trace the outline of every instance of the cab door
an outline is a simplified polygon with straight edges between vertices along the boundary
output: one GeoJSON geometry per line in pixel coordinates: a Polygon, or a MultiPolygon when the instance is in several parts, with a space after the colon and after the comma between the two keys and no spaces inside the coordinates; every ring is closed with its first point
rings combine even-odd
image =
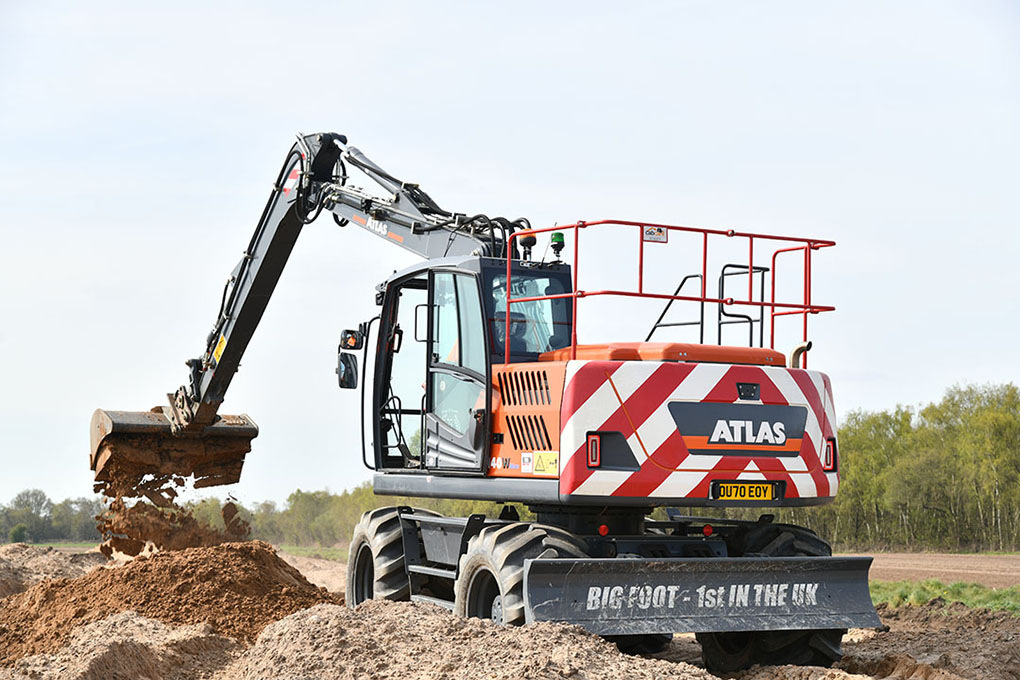
{"type": "Polygon", "coordinates": [[[483,312],[477,278],[471,274],[447,271],[433,271],[430,278],[430,321],[425,426],[425,468],[483,473],[487,464],[490,434],[490,404],[489,369],[483,312]]]}

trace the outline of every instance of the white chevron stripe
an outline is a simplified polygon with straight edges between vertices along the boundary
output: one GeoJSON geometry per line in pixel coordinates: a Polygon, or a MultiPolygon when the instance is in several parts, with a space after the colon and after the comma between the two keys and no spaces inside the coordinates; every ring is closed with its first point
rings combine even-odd
{"type": "MultiPolygon", "coordinates": [[[[802,391],[792,376],[785,368],[766,369],[767,375],[789,404],[805,406],[807,414],[805,425],[805,436],[810,436],[812,442],[819,441],[821,430],[816,417],[802,391]]],[[[811,475],[797,474],[790,475],[799,497],[816,497],[818,492],[817,485],[811,475]]],[[[808,468],[807,461],[798,456],[779,459],[787,472],[805,472],[808,468]]]]}
{"type": "MultiPolygon", "coordinates": [[[[620,404],[612,385],[607,380],[573,413],[561,427],[561,453],[559,462],[561,474],[575,453],[583,443],[587,432],[600,426],[619,408],[620,404]]],[[[626,401],[661,364],[657,362],[635,362],[625,364],[612,374],[612,379],[620,395],[620,399],[626,401]]],[[[575,377],[581,366],[573,371],[571,378],[575,377]]],[[[571,363],[584,364],[589,362],[569,362],[571,363]]]]}
{"type": "Polygon", "coordinates": [[[633,472],[629,471],[612,471],[605,470],[592,473],[573,493],[573,495],[590,495],[609,496],[625,482],[630,478],[633,472]]]}
{"type": "Polygon", "coordinates": [[[767,481],[765,475],[761,473],[757,465],[751,459],[746,467],[744,472],[737,476],[737,480],[745,481],[749,480],[758,481],[767,481]]]}
{"type": "MultiPolygon", "coordinates": [[[[699,364],[691,372],[663,402],[643,424],[638,427],[638,432],[650,456],[678,429],[676,423],[668,409],[668,403],[672,401],[682,401],[701,402],[714,388],[724,374],[726,367],[714,364],[699,364]]],[[[637,437],[632,433],[628,439],[628,443],[637,456],[640,462],[644,462],[644,455],[637,437]]]]}
{"type": "Polygon", "coordinates": [[[668,477],[666,481],[649,494],[649,497],[674,498],[682,498],[686,497],[701,483],[705,476],[703,472],[695,472],[675,471],[668,477]]]}

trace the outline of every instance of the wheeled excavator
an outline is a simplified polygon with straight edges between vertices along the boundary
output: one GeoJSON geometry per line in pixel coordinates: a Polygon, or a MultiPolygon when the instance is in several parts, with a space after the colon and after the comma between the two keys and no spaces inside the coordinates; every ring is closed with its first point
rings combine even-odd
{"type": "Polygon", "coordinates": [[[351,607],[371,598],[431,602],[463,615],[514,625],[540,621],[568,621],[614,641],[626,652],[656,652],[678,632],[695,632],[708,668],[729,672],[756,663],[829,665],[840,658],[845,629],[880,625],[868,592],[869,557],[833,557],[828,543],[807,528],[777,522],[771,513],[748,521],[683,514],[678,507],[761,508],[821,505],[833,501],[839,482],[835,413],[829,377],[806,367],[808,341],[787,355],[773,349],[776,321],[788,315],[802,318],[806,340],[808,316],[830,310],[810,300],[812,255],[831,241],[615,220],[534,229],[527,220],[446,211],[421,189],[386,172],[337,133],[297,135],[242,260],[229,276],[203,355],[188,361],[188,383],[167,396],[169,403],[146,412],[96,410],[91,423],[91,467],[100,483],[124,466],[158,475],[194,476],[196,487],[235,483],[258,430],[251,418],[218,414],[227,389],[304,226],[327,211],[339,226],[356,225],[424,258],[421,263],[391,275],[376,288],[377,316],[339,335],[338,387],[361,390],[363,464],[371,469],[376,495],[487,500],[503,504],[499,516],[448,517],[402,505],[365,512],[351,538],[346,597],[351,607]],[[631,231],[640,254],[636,289],[578,289],[578,242],[588,230],[611,227],[631,231]],[[658,300],[666,305],[646,339],[598,344],[577,342],[580,301],[600,295],[658,300]],[[654,249],[686,238],[702,250],[701,268],[685,276],[673,293],[653,292],[643,276],[654,249]],[[801,264],[804,298],[788,303],[776,298],[776,263],[791,259],[801,264]],[[725,264],[709,290],[709,244],[718,240],[747,242],[748,260],[725,264]],[[695,327],[699,342],[651,341],[652,334],[676,326],[695,327]],[[352,185],[347,171],[354,168],[384,189],[383,197],[352,185]],[[676,302],[692,305],[699,315],[695,321],[665,321],[676,302]],[[706,311],[716,310],[718,344],[705,343],[706,311]],[[747,346],[723,345],[723,330],[747,331],[747,346]],[[527,506],[535,520],[523,522],[516,506],[527,506]],[[568,237],[572,238],[572,263],[562,258],[568,237]],[[547,241],[544,257],[532,256],[540,239],[547,241]]]}

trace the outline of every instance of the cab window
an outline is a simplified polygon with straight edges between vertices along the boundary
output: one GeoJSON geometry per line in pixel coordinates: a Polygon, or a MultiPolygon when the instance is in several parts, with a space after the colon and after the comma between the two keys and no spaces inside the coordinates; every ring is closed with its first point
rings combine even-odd
{"type": "Polygon", "coordinates": [[[433,296],[433,346],[431,352],[432,363],[462,367],[481,375],[486,375],[486,354],[482,306],[475,278],[469,275],[443,272],[434,275],[433,296]]]}
{"type": "MultiPolygon", "coordinates": [[[[515,355],[535,355],[569,346],[571,341],[571,298],[555,299],[512,303],[510,310],[509,333],[511,353],[515,355]]],[[[547,272],[514,272],[511,277],[512,297],[517,298],[556,295],[570,292],[569,276],[547,272]]],[[[493,353],[497,359],[502,357],[507,334],[506,311],[506,273],[493,273],[486,279],[491,305],[489,318],[493,353]]]]}

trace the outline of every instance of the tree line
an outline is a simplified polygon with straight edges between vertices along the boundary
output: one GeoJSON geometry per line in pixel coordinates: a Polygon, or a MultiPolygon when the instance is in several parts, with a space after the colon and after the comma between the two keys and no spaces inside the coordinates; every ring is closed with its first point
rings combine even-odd
{"type": "MultiPolygon", "coordinates": [[[[1014,384],[950,388],[941,401],[920,408],[898,407],[889,411],[849,413],[839,429],[838,451],[841,482],[835,502],[827,506],[773,510],[780,520],[811,527],[841,550],[1020,550],[1020,393],[1014,384]]],[[[332,546],[346,544],[360,515],[366,510],[387,505],[407,505],[430,509],[447,515],[460,516],[478,512],[497,517],[502,507],[495,503],[440,499],[418,499],[374,496],[368,483],[340,493],[295,490],[281,507],[268,501],[241,508],[241,516],[251,524],[253,537],[277,544],[332,546]]],[[[79,498],[54,504],[39,489],[21,492],[6,506],[0,506],[0,540],[98,540],[93,518],[103,507],[97,498],[79,498]]],[[[220,500],[212,498],[190,504],[198,520],[222,526],[220,500]]],[[[759,510],[728,510],[729,517],[757,518],[759,510]]],[[[525,507],[517,507],[523,519],[531,518],[525,507]]]]}

